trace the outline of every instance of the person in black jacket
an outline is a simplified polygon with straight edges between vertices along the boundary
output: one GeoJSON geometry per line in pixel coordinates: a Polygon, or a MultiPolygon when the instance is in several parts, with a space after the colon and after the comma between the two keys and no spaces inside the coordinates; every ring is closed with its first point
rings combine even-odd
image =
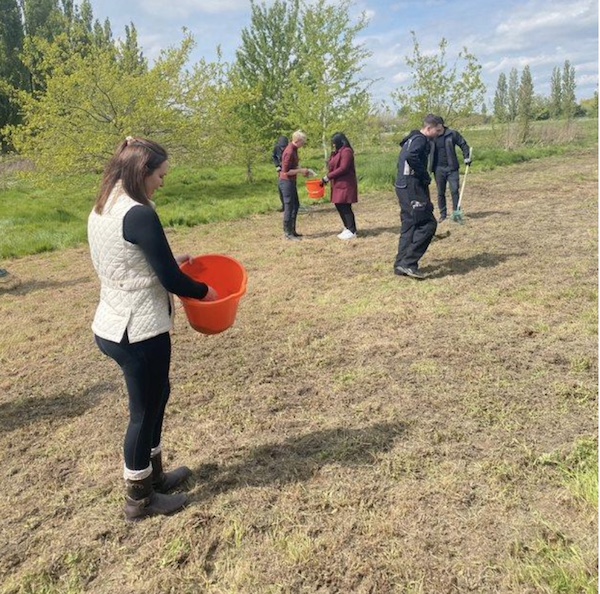
{"type": "Polygon", "coordinates": [[[394,265],[395,274],[420,279],[426,278],[418,269],[418,263],[426,251],[435,233],[437,226],[430,197],[429,188],[431,178],[428,172],[428,160],[430,152],[430,142],[443,133],[443,121],[441,117],[430,114],[425,117],[422,129],[411,131],[401,142],[401,151],[399,156],[397,177],[395,187],[400,206],[401,232],[397,256],[394,265]]]}
{"type": "MultiPolygon", "coordinates": [[[[282,156],[283,152],[289,143],[288,137],[282,135],[279,138],[273,150],[272,158],[278,175],[281,170],[282,162],[282,156]]],[[[284,201],[282,191],[278,186],[280,200],[281,202],[281,207],[279,208],[279,212],[284,212],[284,201]]]]}
{"type": "Polygon", "coordinates": [[[453,212],[458,209],[459,195],[459,164],[456,153],[456,145],[460,148],[463,154],[465,166],[471,164],[470,148],[463,136],[457,131],[444,126],[444,132],[433,141],[433,154],[431,162],[431,170],[435,177],[437,188],[437,196],[439,212],[439,223],[447,219],[446,186],[449,185],[452,198],[453,212]]]}

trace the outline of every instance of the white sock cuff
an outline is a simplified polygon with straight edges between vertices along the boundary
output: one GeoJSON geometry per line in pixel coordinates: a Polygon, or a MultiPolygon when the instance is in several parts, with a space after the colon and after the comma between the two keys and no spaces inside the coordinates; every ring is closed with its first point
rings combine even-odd
{"type": "Polygon", "coordinates": [[[137,481],[142,480],[146,478],[152,474],[152,468],[151,463],[146,469],[138,470],[134,470],[128,469],[124,464],[123,478],[126,480],[137,481]]]}
{"type": "Polygon", "coordinates": [[[162,452],[162,443],[159,443],[156,447],[152,448],[151,449],[151,457],[155,457],[157,455],[162,452]]]}

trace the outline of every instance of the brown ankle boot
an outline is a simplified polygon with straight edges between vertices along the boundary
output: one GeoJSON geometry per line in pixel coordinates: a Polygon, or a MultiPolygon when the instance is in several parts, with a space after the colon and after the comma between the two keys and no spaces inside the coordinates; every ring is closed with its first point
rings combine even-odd
{"type": "Polygon", "coordinates": [[[184,466],[176,468],[172,471],[166,472],[163,471],[162,460],[162,454],[160,452],[151,458],[152,470],[152,482],[154,490],[159,493],[166,493],[182,484],[191,476],[192,472],[188,467],[184,466]]]}
{"type": "Polygon", "coordinates": [[[139,520],[149,516],[160,515],[169,515],[183,508],[187,502],[187,498],[185,494],[180,494],[166,495],[155,492],[152,486],[152,475],[140,480],[126,480],[126,485],[127,493],[126,498],[125,513],[127,520],[139,520]]]}

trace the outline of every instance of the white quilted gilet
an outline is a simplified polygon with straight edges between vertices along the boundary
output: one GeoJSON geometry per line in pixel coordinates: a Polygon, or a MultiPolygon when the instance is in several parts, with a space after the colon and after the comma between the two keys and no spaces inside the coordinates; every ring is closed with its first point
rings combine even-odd
{"type": "Polygon", "coordinates": [[[170,295],[162,285],[138,246],[123,239],[123,220],[127,212],[139,203],[130,198],[123,190],[120,184],[116,184],[100,216],[93,210],[88,219],[88,240],[93,264],[101,283],[100,301],[92,325],[92,330],[99,337],[115,342],[121,342],[126,329],[130,343],[142,341],[172,329],[174,309],[170,295]]]}

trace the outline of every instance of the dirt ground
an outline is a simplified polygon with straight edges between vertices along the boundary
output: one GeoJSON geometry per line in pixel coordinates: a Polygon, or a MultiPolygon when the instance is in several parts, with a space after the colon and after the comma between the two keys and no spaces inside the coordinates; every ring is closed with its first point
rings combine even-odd
{"type": "Polygon", "coordinates": [[[444,593],[551,592],[529,576],[525,567],[540,562],[539,551],[559,541],[580,554],[583,571],[594,577],[597,565],[597,511],[571,495],[555,460],[566,459],[580,440],[597,436],[597,153],[551,158],[480,174],[474,165],[465,193],[466,224],[445,223],[451,234],[433,242],[422,263],[426,281],[397,277],[391,272],[400,228],[394,192],[362,196],[356,210],[359,239],[339,242],[340,220],[330,204],[315,205],[297,221],[303,242],[284,242],[278,213],[230,223],[168,231],[175,253],[227,253],[245,263],[250,283],[232,330],[207,337],[192,330],[179,308],[173,335],[172,390],[163,439],[167,463],[192,466],[195,477],[189,486],[190,504],[182,513],[128,524],[123,520],[122,441],[127,419],[126,395],[118,367],[97,350],[90,329],[99,287],[85,247],[2,263],[23,282],[16,290],[0,293],[0,475],[4,493],[0,500],[0,590],[3,594],[114,593],[444,593]]]}

